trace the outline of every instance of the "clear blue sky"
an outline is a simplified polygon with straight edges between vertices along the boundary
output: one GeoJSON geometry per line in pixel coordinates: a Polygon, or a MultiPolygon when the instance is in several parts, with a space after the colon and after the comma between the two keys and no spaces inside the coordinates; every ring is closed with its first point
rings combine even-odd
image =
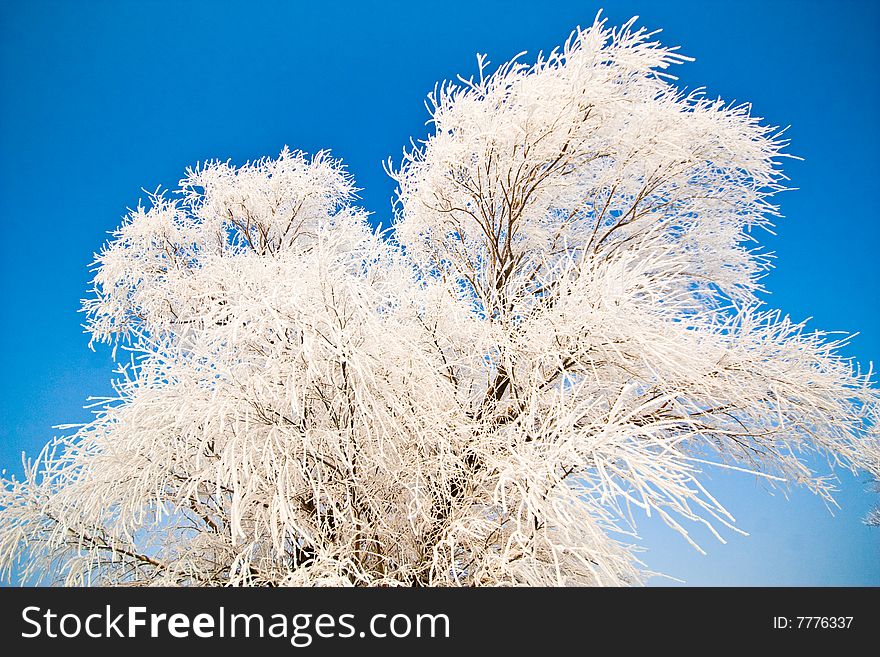
{"type": "MultiPolygon", "coordinates": [[[[380,162],[426,131],[423,98],[437,80],[475,71],[475,52],[488,52],[495,65],[524,49],[533,55],[561,43],[576,24],[589,25],[600,6],[615,24],[637,13],[645,26],[664,29],[661,38],[697,60],[678,69],[682,85],[707,87],[709,94],[753,102],[755,113],[774,125],[790,125],[791,150],[806,160],[785,163],[796,190],[779,197],[786,218],[779,222],[779,237],[763,240],[779,257],[767,280],[768,303],[819,328],[860,333],[847,352],[865,364],[880,357],[878,182],[880,3],[872,1],[683,2],[517,2],[308,3],[304,2],[59,2],[3,0],[0,9],[0,267],[0,465],[18,472],[21,450],[34,454],[53,433],[52,424],[86,420],[85,396],[108,393],[111,373],[109,350],[88,351],[77,308],[86,291],[90,258],[145,188],[174,185],[187,165],[209,158],[243,160],[276,153],[286,144],[312,152],[327,146],[345,160],[358,181],[365,206],[387,224],[393,187],[380,162]]],[[[749,476],[717,476],[712,485],[750,535],[722,545],[698,533],[710,555],[703,557],[652,521],[644,523],[647,565],[695,584],[880,585],[880,529],[865,528],[859,521],[879,496],[866,493],[865,479],[842,474],[841,509],[832,516],[821,501],[803,492],[770,496],[749,476]]]]}

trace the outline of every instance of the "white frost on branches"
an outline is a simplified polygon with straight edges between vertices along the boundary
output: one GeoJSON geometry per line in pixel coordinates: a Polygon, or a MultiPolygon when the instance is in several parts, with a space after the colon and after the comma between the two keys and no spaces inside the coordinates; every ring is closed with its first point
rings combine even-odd
{"type": "Polygon", "coordinates": [[[609,585],[636,583],[643,577],[632,539],[639,513],[656,514],[687,538],[689,522],[733,529],[733,518],[700,481],[711,463],[805,486],[830,499],[831,479],[810,469],[805,452],[820,452],[834,465],[879,475],[876,387],[838,352],[842,344],[764,308],[756,295],[767,263],[750,234],[777,214],[769,198],[781,188],[780,137],[748,111],[675,88],[666,69],[686,59],[631,24],[612,30],[599,21],[532,65],[510,62],[489,76],[481,57],[479,78],[439,86],[431,96],[435,133],[402,157],[396,222],[390,234],[375,233],[354,203],[356,188],[338,160],[290,151],[237,168],[217,161],[187,172],[177,196],[152,195],[150,206],[134,209],[97,258],[94,295],[83,303],[92,340],[122,345],[131,356],[120,368],[115,399],[104,400],[93,421],[50,443],[19,479],[6,479],[0,497],[0,569],[72,584],[609,585]]]}

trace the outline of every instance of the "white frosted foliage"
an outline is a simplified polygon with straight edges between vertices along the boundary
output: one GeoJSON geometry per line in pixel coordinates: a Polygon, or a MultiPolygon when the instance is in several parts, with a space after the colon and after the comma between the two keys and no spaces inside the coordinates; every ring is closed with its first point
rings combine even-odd
{"type": "Polygon", "coordinates": [[[483,57],[476,77],[438,86],[430,97],[433,134],[407,152],[392,173],[399,186],[394,226],[384,233],[370,227],[349,174],[328,154],[289,151],[238,167],[215,160],[188,171],[174,194],[157,194],[131,212],[95,260],[94,292],[83,304],[92,341],[112,343],[120,365],[114,399],[100,400],[93,422],[70,427],[0,491],[0,569],[68,584],[295,585],[623,585],[643,581],[636,540],[639,518],[656,514],[687,540],[695,522],[706,525],[722,539],[736,524],[702,475],[719,466],[762,477],[769,485],[802,485],[831,500],[833,481],[807,454],[823,453],[830,465],[880,475],[877,388],[839,350],[843,344],[762,306],[760,280],[769,265],[752,234],[778,214],[770,198],[782,188],[780,133],[739,107],[678,90],[669,68],[687,59],[630,24],[612,30],[599,21],[532,65],[511,62],[490,73],[483,57]]]}

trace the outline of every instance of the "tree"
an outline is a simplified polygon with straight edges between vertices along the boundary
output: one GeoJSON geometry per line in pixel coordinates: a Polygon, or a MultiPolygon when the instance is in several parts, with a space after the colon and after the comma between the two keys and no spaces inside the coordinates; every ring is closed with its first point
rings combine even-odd
{"type": "Polygon", "coordinates": [[[96,259],[95,291],[83,304],[92,341],[112,343],[120,364],[115,397],[104,401],[92,421],[51,442],[19,478],[5,479],[0,500],[0,567],[71,584],[619,585],[642,581],[631,541],[639,513],[656,514],[687,539],[689,521],[734,530],[733,518],[700,482],[703,470],[717,466],[754,473],[772,483],[795,483],[830,498],[831,484],[802,454],[819,451],[834,465],[880,475],[876,422],[878,390],[839,350],[842,344],[762,306],[759,279],[769,263],[751,235],[778,214],[770,198],[784,188],[779,163],[785,143],[749,109],[677,90],[667,69],[687,59],[630,23],[613,30],[598,21],[531,66],[513,60],[490,74],[481,56],[478,77],[441,85],[431,96],[434,132],[390,170],[400,188],[391,231],[372,230],[343,165],[323,151],[312,157],[292,151],[237,167],[216,160],[187,171],[176,195],[158,194],[129,214],[96,259]]]}

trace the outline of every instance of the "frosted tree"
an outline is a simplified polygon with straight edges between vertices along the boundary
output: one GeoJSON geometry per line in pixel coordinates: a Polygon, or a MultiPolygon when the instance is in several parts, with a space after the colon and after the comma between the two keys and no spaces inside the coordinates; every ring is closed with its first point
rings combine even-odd
{"type": "Polygon", "coordinates": [[[130,213],[97,258],[94,292],[83,304],[92,341],[111,343],[120,364],[113,399],[100,400],[92,422],[64,430],[17,478],[4,479],[0,503],[0,565],[5,573],[72,584],[255,585],[622,585],[644,580],[635,543],[640,516],[657,515],[687,540],[695,522],[723,537],[735,521],[702,481],[706,470],[730,467],[780,485],[799,484],[831,500],[834,467],[880,475],[877,429],[878,391],[833,340],[762,306],[760,280],[769,265],[752,235],[778,215],[770,197],[783,188],[780,134],[750,115],[750,109],[678,90],[668,69],[686,59],[631,23],[612,30],[599,20],[529,66],[514,59],[491,73],[481,57],[478,76],[441,85],[430,95],[434,132],[389,169],[400,187],[391,230],[372,230],[344,167],[328,155],[289,151],[239,167],[216,161],[187,171],[176,194],[158,194],[130,213]]]}

